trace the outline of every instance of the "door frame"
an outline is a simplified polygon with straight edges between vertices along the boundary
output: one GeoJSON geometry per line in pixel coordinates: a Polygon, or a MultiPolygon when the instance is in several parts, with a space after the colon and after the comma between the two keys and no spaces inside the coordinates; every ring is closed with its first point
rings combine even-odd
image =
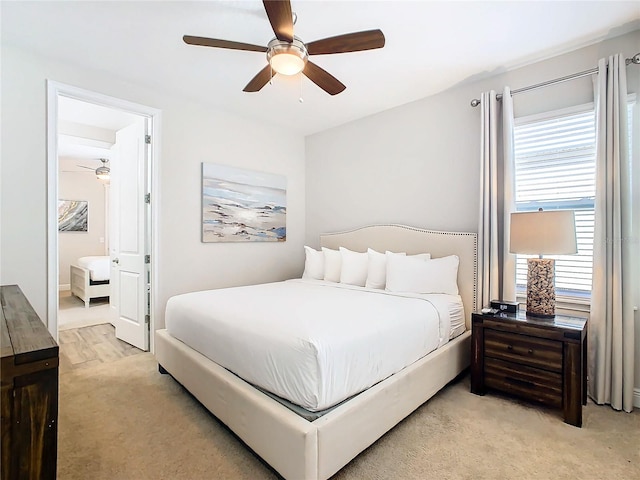
{"type": "Polygon", "coordinates": [[[159,236],[160,160],[160,134],[161,110],[47,79],[47,248],[47,327],[53,337],[58,340],[58,318],[59,298],[58,285],[59,281],[58,222],[57,212],[59,163],[58,158],[58,97],[63,96],[151,118],[151,151],[149,156],[148,165],[151,179],[150,184],[151,202],[149,206],[150,224],[150,237],[145,240],[150,243],[151,260],[150,265],[151,284],[150,291],[150,304],[149,341],[150,351],[154,352],[155,313],[158,309],[159,274],[158,269],[159,236]]]}

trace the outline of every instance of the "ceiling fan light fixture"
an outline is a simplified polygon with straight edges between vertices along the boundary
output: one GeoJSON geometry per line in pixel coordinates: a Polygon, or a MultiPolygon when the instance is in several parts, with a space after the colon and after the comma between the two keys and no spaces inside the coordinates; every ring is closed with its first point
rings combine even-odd
{"type": "Polygon", "coordinates": [[[295,37],[291,43],[274,39],[268,43],[267,59],[273,70],[278,73],[284,75],[294,75],[300,72],[304,69],[308,58],[308,54],[304,43],[295,37]]]}
{"type": "Polygon", "coordinates": [[[290,75],[301,73],[320,88],[330,95],[335,95],[344,91],[347,87],[332,75],[308,59],[309,55],[322,55],[363,51],[381,48],[385,46],[385,37],[380,29],[353,32],[320,39],[306,44],[293,34],[297,16],[292,10],[290,0],[264,0],[263,5],[268,19],[276,38],[272,39],[266,47],[258,45],[220,39],[187,35],[182,36],[185,44],[236,50],[240,50],[266,53],[268,63],[251,79],[243,89],[244,92],[257,92],[270,82],[275,74],[290,75]]]}
{"type": "Polygon", "coordinates": [[[96,167],[95,173],[98,180],[104,181],[108,181],[110,178],[110,168],[106,166],[108,159],[102,158],[100,160],[103,164],[103,165],[97,168],[96,167]]]}
{"type": "Polygon", "coordinates": [[[109,180],[110,176],[110,169],[107,167],[103,166],[97,168],[95,173],[96,173],[97,178],[100,180],[109,180]]]}
{"type": "Polygon", "coordinates": [[[304,70],[305,62],[298,56],[286,53],[281,53],[273,56],[270,61],[272,69],[278,73],[284,75],[294,75],[304,70]]]}

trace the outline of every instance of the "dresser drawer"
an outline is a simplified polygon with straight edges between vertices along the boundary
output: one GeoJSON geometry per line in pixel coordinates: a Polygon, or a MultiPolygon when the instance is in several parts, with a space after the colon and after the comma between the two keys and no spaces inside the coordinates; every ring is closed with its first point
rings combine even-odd
{"type": "Polygon", "coordinates": [[[563,349],[562,342],[489,329],[485,329],[484,336],[484,341],[485,355],[489,357],[545,369],[551,371],[562,373],[563,355],[563,349]]]}
{"type": "Polygon", "coordinates": [[[485,384],[489,387],[543,403],[553,407],[562,407],[562,374],[551,372],[545,370],[513,364],[509,362],[491,358],[485,358],[485,384]]]}

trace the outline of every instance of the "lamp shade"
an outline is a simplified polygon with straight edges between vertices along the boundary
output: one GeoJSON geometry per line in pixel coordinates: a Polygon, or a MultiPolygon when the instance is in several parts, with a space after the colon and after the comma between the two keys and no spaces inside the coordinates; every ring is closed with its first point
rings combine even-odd
{"type": "Polygon", "coordinates": [[[546,254],[557,255],[577,253],[577,248],[574,210],[562,210],[544,211],[540,210],[532,212],[519,212],[511,214],[510,231],[510,246],[509,251],[512,253],[541,255],[546,254]]]}

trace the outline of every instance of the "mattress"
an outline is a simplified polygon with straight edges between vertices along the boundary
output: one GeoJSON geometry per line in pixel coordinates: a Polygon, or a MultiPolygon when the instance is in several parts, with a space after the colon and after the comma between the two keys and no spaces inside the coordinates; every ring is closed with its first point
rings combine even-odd
{"type": "Polygon", "coordinates": [[[448,342],[452,332],[451,316],[463,310],[460,296],[395,294],[385,291],[316,280],[298,279],[283,282],[189,293],[172,297],[167,303],[165,320],[167,330],[171,335],[248,382],[313,412],[326,409],[366,389],[418,360],[448,342]]]}
{"type": "Polygon", "coordinates": [[[90,271],[90,280],[98,282],[104,281],[108,281],[110,277],[110,256],[86,256],[78,259],[77,265],[90,271]]]}

